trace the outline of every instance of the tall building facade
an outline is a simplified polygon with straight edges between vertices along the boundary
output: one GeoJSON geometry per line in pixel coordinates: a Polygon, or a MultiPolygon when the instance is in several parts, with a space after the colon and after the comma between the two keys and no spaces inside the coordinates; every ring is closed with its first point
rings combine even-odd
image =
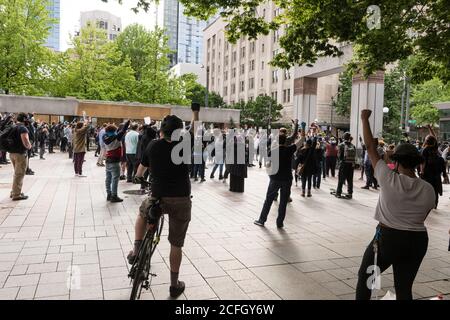
{"type": "Polygon", "coordinates": [[[50,33],[45,44],[45,46],[52,49],[56,51],[60,51],[60,0],[49,0],[48,4],[47,9],[51,18],[54,19],[54,23],[52,23],[50,31],[50,33]]]}
{"type": "MultiPolygon", "coordinates": [[[[294,108],[295,74],[296,67],[285,70],[269,65],[273,58],[281,50],[279,40],[284,30],[271,31],[267,36],[261,36],[256,40],[249,40],[244,36],[234,45],[228,42],[225,35],[227,22],[218,17],[214,22],[208,25],[204,31],[204,65],[207,65],[209,89],[221,95],[227,104],[251,101],[262,95],[270,96],[283,106],[282,121],[287,122],[296,117],[294,108]]],[[[319,124],[326,125],[332,124],[336,127],[346,127],[350,121],[337,115],[332,107],[332,100],[337,94],[339,82],[338,74],[319,78],[317,82],[317,115],[319,124]]],[[[258,16],[263,17],[269,22],[282,12],[271,0],[258,7],[258,16]]]]}
{"type": "Polygon", "coordinates": [[[170,63],[171,67],[179,63],[184,63],[201,64],[203,61],[203,30],[206,26],[206,22],[195,19],[184,15],[184,6],[177,0],[163,0],[159,2],[158,13],[158,26],[164,29],[168,38],[168,45],[172,52],[170,56],[170,63]]]}
{"type": "Polygon", "coordinates": [[[93,25],[100,29],[104,29],[106,31],[108,39],[111,41],[115,40],[122,31],[122,25],[121,18],[114,15],[105,11],[96,10],[92,11],[81,12],[80,23],[81,29],[89,25],[93,25]]]}

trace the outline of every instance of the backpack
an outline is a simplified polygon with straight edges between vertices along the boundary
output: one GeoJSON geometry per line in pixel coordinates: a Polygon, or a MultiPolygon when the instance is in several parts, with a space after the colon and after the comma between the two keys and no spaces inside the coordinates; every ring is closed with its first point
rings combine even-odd
{"type": "Polygon", "coordinates": [[[8,124],[4,125],[1,131],[0,132],[0,149],[1,151],[12,152],[16,142],[16,140],[14,136],[16,132],[16,126],[13,122],[8,124]]]}
{"type": "Polygon", "coordinates": [[[356,149],[354,145],[352,144],[345,144],[344,151],[344,162],[349,163],[355,163],[356,161],[356,149]]]}

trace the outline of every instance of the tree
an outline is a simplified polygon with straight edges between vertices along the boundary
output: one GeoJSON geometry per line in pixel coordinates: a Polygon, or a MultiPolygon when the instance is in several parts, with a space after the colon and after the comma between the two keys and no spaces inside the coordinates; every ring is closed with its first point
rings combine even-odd
{"type": "Polygon", "coordinates": [[[44,47],[43,45],[49,33],[50,26],[53,21],[49,16],[49,13],[46,7],[47,0],[36,0],[32,1],[26,0],[0,0],[0,90],[7,94],[12,93],[21,94],[30,91],[38,90],[45,76],[44,67],[51,56],[50,49],[44,47]]]}
{"type": "Polygon", "coordinates": [[[444,85],[439,79],[435,78],[413,88],[412,99],[412,106],[411,117],[415,120],[419,126],[434,125],[439,122],[440,117],[439,114],[439,110],[433,104],[450,100],[450,84],[444,85]]]}
{"type": "Polygon", "coordinates": [[[346,68],[339,76],[339,84],[337,96],[332,100],[332,105],[338,115],[349,117],[351,110],[352,86],[352,81],[353,73],[350,68],[346,68]]]}
{"type": "Polygon", "coordinates": [[[64,58],[65,62],[65,69],[60,75],[59,82],[63,84],[59,90],[58,95],[67,96],[73,96],[84,99],[119,101],[133,99],[136,85],[130,61],[128,58],[123,59],[115,43],[109,42],[105,31],[91,26],[89,26],[81,30],[80,35],[72,39],[74,48],[68,50],[64,58]]]}
{"type": "MultiPolygon", "coordinates": [[[[273,63],[277,66],[286,69],[296,64],[307,65],[315,63],[318,58],[325,56],[341,56],[342,52],[339,47],[341,43],[352,43],[356,50],[355,62],[352,66],[361,70],[367,75],[383,68],[388,64],[405,59],[415,53],[420,63],[415,66],[421,70],[422,80],[429,80],[436,74],[447,83],[450,78],[450,34],[448,8],[448,0],[406,0],[400,1],[382,0],[376,1],[379,12],[368,10],[374,4],[372,0],[350,1],[322,0],[273,0],[282,11],[273,21],[268,21],[257,7],[268,0],[238,0],[234,1],[224,0],[179,0],[184,5],[186,14],[205,20],[219,13],[228,22],[227,31],[228,38],[232,43],[243,36],[256,40],[259,34],[267,35],[271,31],[284,29],[284,33],[280,39],[280,44],[283,50],[275,56],[273,63]],[[380,17],[380,25],[374,24],[378,13],[380,17]]],[[[136,0],[137,4],[136,10],[141,9],[148,10],[150,4],[158,0],[136,0]]]]}
{"type": "Polygon", "coordinates": [[[241,124],[256,127],[267,127],[269,123],[274,123],[278,121],[281,117],[281,112],[284,107],[275,100],[269,96],[263,95],[264,96],[259,96],[253,101],[244,102],[240,102],[231,107],[241,110],[241,124]]]}
{"type": "MultiPolygon", "coordinates": [[[[199,103],[201,107],[205,107],[206,93],[206,87],[203,86],[196,82],[198,77],[192,74],[188,74],[181,77],[190,81],[187,85],[186,89],[187,93],[186,97],[190,102],[194,102],[199,103]]],[[[208,92],[208,108],[223,108],[227,106],[223,99],[220,95],[214,92],[208,92]]]]}

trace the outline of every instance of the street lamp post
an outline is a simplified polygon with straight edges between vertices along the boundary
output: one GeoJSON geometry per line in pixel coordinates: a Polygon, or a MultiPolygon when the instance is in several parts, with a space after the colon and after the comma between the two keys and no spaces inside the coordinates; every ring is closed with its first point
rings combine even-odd
{"type": "Polygon", "coordinates": [[[209,106],[209,77],[210,69],[208,65],[206,68],[206,85],[205,102],[205,108],[208,108],[209,106]]]}

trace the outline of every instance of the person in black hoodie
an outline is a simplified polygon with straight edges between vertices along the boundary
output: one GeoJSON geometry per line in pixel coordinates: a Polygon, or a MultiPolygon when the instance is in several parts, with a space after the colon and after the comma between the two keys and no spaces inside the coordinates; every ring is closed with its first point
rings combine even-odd
{"type": "Polygon", "coordinates": [[[124,202],[122,201],[124,200],[118,197],[118,186],[120,174],[120,164],[122,153],[122,144],[121,140],[126,133],[131,122],[129,119],[125,124],[119,131],[116,126],[112,125],[107,126],[105,130],[105,135],[102,137],[106,147],[106,180],[105,180],[107,196],[107,201],[114,203],[124,202]]]}
{"type": "MultiPolygon", "coordinates": [[[[147,125],[143,126],[142,131],[141,135],[140,133],[137,149],[136,159],[137,161],[136,167],[138,167],[141,161],[145,151],[151,141],[155,140],[157,136],[157,134],[156,130],[151,126],[155,124],[154,123],[151,125],[147,125]]],[[[149,178],[150,176],[148,170],[143,174],[143,178],[146,182],[149,178]]],[[[144,194],[146,189],[146,185],[145,183],[141,183],[141,193],[144,194]]]]}
{"type": "Polygon", "coordinates": [[[300,150],[298,160],[302,167],[301,171],[302,189],[302,197],[306,197],[306,186],[308,189],[307,197],[312,197],[311,190],[312,179],[313,175],[317,172],[317,166],[318,164],[316,158],[316,150],[315,146],[317,145],[317,138],[312,139],[308,139],[305,146],[300,150]]]}

